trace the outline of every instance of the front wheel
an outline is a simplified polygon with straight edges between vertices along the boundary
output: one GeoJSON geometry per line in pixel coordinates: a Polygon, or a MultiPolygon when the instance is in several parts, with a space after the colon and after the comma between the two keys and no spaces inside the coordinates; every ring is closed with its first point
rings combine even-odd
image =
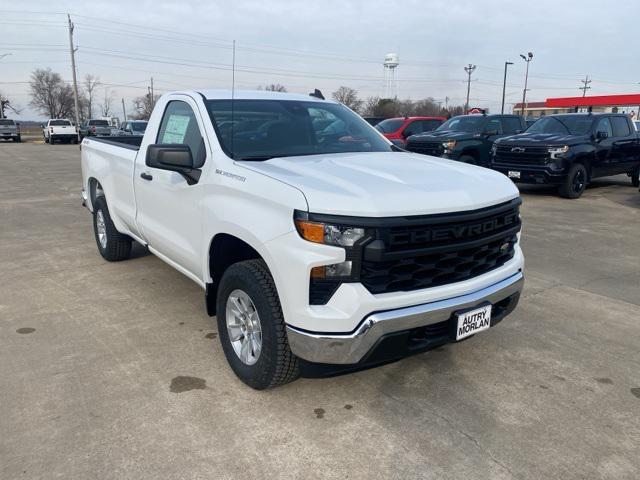
{"type": "Polygon", "coordinates": [[[55,136],[51,135],[49,137],[49,142],[47,142],[51,145],[54,145],[55,142],[54,137],[55,136]]]}
{"type": "Polygon", "coordinates": [[[573,164],[571,167],[563,183],[559,188],[559,194],[565,198],[575,199],[581,196],[586,188],[587,182],[588,180],[587,171],[584,165],[580,164],[573,164]]]}
{"type": "Polygon", "coordinates": [[[630,175],[632,184],[632,186],[637,188],[640,187],[640,166],[638,166],[632,171],[630,175]]]}
{"type": "Polygon", "coordinates": [[[108,261],[119,261],[127,259],[130,255],[132,244],[132,239],[128,236],[120,233],[115,227],[110,217],[106,201],[104,196],[100,196],[95,199],[93,207],[93,215],[94,233],[98,249],[102,257],[108,261]]]}
{"type": "Polygon", "coordinates": [[[473,165],[478,165],[476,158],[470,155],[462,155],[461,157],[460,155],[459,161],[465,163],[473,165]]]}
{"type": "Polygon", "coordinates": [[[226,270],[220,282],[217,297],[217,320],[219,335],[225,356],[234,373],[245,383],[251,387],[260,390],[285,384],[294,380],[299,376],[298,360],[289,347],[284,320],[279,299],[273,279],[265,263],[257,259],[236,263],[226,270]]]}

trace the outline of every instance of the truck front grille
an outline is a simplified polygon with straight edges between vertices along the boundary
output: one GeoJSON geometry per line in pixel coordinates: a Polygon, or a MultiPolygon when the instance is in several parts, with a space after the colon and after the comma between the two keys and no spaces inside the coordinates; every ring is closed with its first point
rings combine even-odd
{"type": "Polygon", "coordinates": [[[435,156],[439,157],[442,156],[444,149],[441,142],[429,142],[409,141],[406,146],[406,149],[411,152],[427,155],[435,156]]]}
{"type": "Polygon", "coordinates": [[[459,282],[484,274],[505,264],[514,256],[518,233],[521,226],[519,211],[520,199],[505,204],[476,211],[416,218],[407,216],[409,225],[400,225],[378,228],[376,234],[377,239],[365,247],[359,280],[371,293],[376,294],[400,291],[408,291],[459,282]]]}
{"type": "Polygon", "coordinates": [[[500,145],[497,147],[493,162],[497,164],[518,165],[522,164],[537,165],[544,165],[549,161],[550,157],[547,147],[524,147],[500,145]]]}
{"type": "Polygon", "coordinates": [[[342,282],[359,282],[372,294],[417,290],[464,281],[498,268],[513,258],[521,225],[519,211],[520,197],[502,204],[472,211],[421,216],[375,218],[359,218],[315,215],[314,220],[366,228],[367,238],[346,251],[346,257],[353,262],[352,278],[340,280],[311,280],[309,291],[310,305],[326,304],[342,282]]]}

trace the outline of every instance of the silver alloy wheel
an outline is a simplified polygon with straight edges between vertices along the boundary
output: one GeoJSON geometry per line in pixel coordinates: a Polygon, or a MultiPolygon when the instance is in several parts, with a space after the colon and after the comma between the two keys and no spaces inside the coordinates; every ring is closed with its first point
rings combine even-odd
{"type": "Polygon", "coordinates": [[[101,209],[96,212],[96,225],[99,243],[104,250],[107,246],[107,235],[105,222],[104,215],[101,209]]]}
{"type": "Polygon", "coordinates": [[[248,365],[252,365],[257,362],[261,352],[262,346],[262,335],[259,315],[253,302],[247,293],[239,289],[232,291],[227,300],[226,307],[226,324],[230,342],[236,354],[242,362],[248,365]]]}

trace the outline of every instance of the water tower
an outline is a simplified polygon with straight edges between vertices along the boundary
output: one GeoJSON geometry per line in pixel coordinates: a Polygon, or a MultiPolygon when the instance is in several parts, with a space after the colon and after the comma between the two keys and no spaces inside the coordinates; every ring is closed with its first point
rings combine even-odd
{"type": "Polygon", "coordinates": [[[395,70],[399,64],[399,57],[397,53],[389,53],[385,55],[384,64],[384,72],[385,90],[384,94],[385,98],[397,98],[398,92],[397,83],[395,77],[395,70]]]}

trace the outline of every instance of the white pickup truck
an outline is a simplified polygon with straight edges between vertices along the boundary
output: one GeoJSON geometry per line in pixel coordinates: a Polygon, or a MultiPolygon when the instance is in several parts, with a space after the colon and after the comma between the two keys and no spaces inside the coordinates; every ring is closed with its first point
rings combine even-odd
{"type": "Polygon", "coordinates": [[[49,143],[50,145],[54,145],[56,141],[61,142],[74,143],[78,143],[78,135],[76,127],[72,123],[72,122],[66,119],[49,119],[46,124],[42,125],[43,131],[43,136],[45,143],[49,143]]]}
{"type": "Polygon", "coordinates": [[[222,346],[229,364],[240,379],[260,390],[289,382],[301,374],[315,375],[376,365],[473,335],[498,323],[516,307],[523,284],[523,257],[519,244],[519,194],[512,182],[500,174],[477,166],[401,151],[344,105],[312,96],[266,92],[235,92],[206,90],[167,93],[158,101],[143,137],[85,138],[82,145],[83,202],[93,215],[97,248],[109,262],[127,259],[133,239],[204,288],[208,314],[216,316],[222,346]]]}

